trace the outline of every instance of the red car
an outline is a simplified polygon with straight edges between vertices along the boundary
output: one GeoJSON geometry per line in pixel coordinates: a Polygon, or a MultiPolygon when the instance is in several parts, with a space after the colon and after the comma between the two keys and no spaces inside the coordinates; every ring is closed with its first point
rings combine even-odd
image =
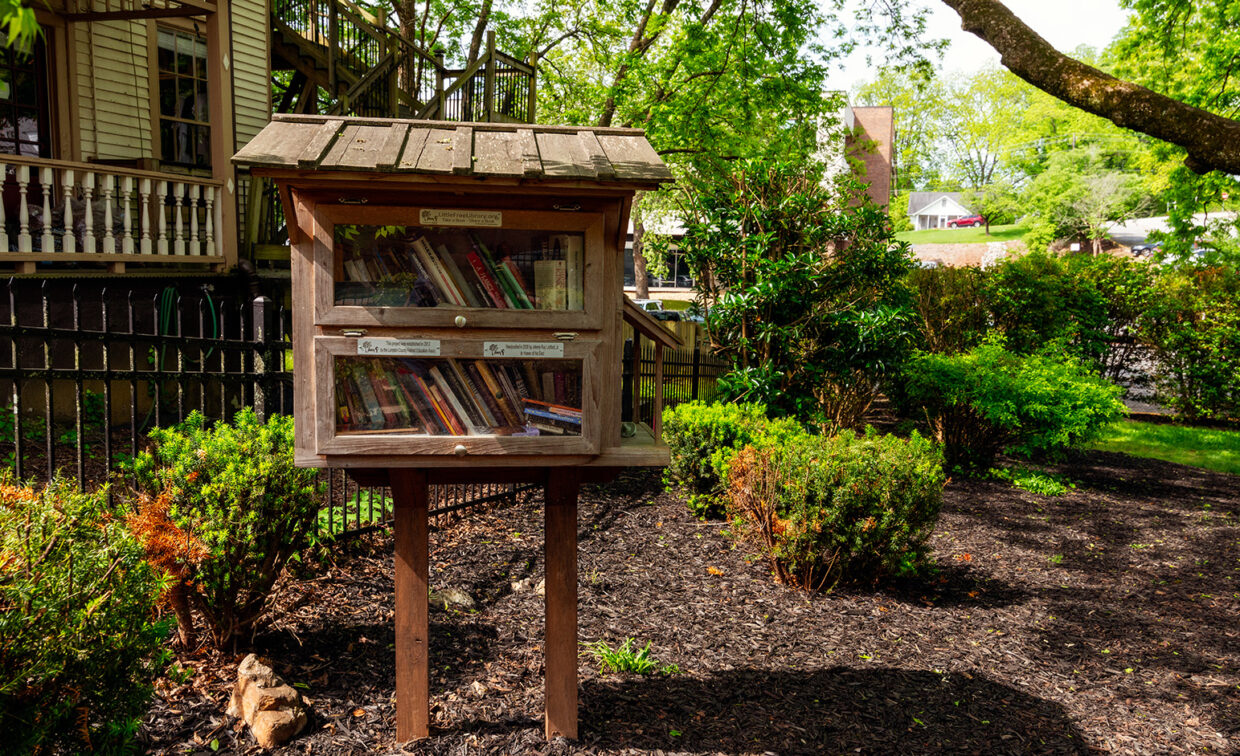
{"type": "Polygon", "coordinates": [[[950,228],[973,227],[981,226],[985,224],[985,219],[979,215],[974,215],[948,221],[947,226],[950,228]]]}

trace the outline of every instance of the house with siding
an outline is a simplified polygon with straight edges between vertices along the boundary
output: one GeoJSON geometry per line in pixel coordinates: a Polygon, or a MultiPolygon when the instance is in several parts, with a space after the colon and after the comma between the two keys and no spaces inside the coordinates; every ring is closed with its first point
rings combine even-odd
{"type": "Polygon", "coordinates": [[[962,192],[911,192],[909,199],[909,209],[908,214],[915,230],[940,229],[947,228],[950,221],[973,215],[973,211],[962,204],[962,192]]]}
{"type": "Polygon", "coordinates": [[[92,275],[140,270],[170,274],[227,271],[246,258],[287,256],[278,202],[271,191],[231,164],[231,156],[264,127],[275,111],[368,116],[412,116],[460,120],[533,121],[534,62],[516,60],[496,50],[490,36],[484,54],[460,71],[446,68],[443,60],[402,40],[386,18],[343,0],[50,0],[35,5],[42,36],[31,52],[0,49],[0,239],[0,270],[31,276],[66,270],[92,275]]]}

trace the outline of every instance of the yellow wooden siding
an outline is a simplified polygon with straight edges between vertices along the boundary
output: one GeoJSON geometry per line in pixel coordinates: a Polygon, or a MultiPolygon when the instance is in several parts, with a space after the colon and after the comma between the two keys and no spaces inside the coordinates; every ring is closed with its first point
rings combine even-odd
{"type": "Polygon", "coordinates": [[[153,156],[153,150],[150,120],[150,75],[146,22],[119,21],[84,24],[79,26],[77,50],[77,102],[73,105],[78,109],[81,154],[88,159],[125,160],[153,156]]]}
{"type": "Polygon", "coordinates": [[[237,149],[247,144],[269,121],[271,112],[267,36],[270,24],[266,0],[236,0],[231,5],[233,72],[233,94],[235,105],[235,135],[237,149]]]}

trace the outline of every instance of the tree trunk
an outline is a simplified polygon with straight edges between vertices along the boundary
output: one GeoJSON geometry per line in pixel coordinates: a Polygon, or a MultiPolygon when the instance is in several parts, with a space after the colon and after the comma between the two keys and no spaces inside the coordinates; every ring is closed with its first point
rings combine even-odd
{"type": "Polygon", "coordinates": [[[197,640],[193,625],[193,619],[188,597],[187,586],[178,579],[169,590],[169,602],[177,621],[178,633],[178,639],[182,647],[190,650],[196,646],[197,640]]]}
{"type": "Polygon", "coordinates": [[[999,52],[1003,65],[1030,84],[1075,107],[1107,119],[1122,127],[1135,130],[1182,147],[1187,151],[1186,166],[1199,173],[1215,170],[1233,174],[1240,174],[1240,122],[1211,113],[1112,76],[1060,53],[1016,16],[1000,0],[942,0],[962,18],[962,29],[978,36],[999,52]]]}
{"type": "Polygon", "coordinates": [[[649,299],[649,287],[647,277],[647,262],[645,258],[643,243],[645,230],[644,221],[635,215],[633,242],[632,247],[633,255],[636,299],[649,299]]]}

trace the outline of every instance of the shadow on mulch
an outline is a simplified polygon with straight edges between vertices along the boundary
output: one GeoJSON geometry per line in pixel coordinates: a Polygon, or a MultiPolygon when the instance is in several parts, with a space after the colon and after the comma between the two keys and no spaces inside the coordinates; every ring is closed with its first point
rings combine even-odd
{"type": "Polygon", "coordinates": [[[634,678],[616,682],[597,680],[585,682],[582,693],[582,745],[610,748],[736,753],[774,751],[781,754],[858,752],[863,753],[1086,753],[1084,740],[1062,707],[977,674],[928,672],[890,668],[860,669],[834,667],[810,672],[739,669],[700,677],[634,678]]]}

